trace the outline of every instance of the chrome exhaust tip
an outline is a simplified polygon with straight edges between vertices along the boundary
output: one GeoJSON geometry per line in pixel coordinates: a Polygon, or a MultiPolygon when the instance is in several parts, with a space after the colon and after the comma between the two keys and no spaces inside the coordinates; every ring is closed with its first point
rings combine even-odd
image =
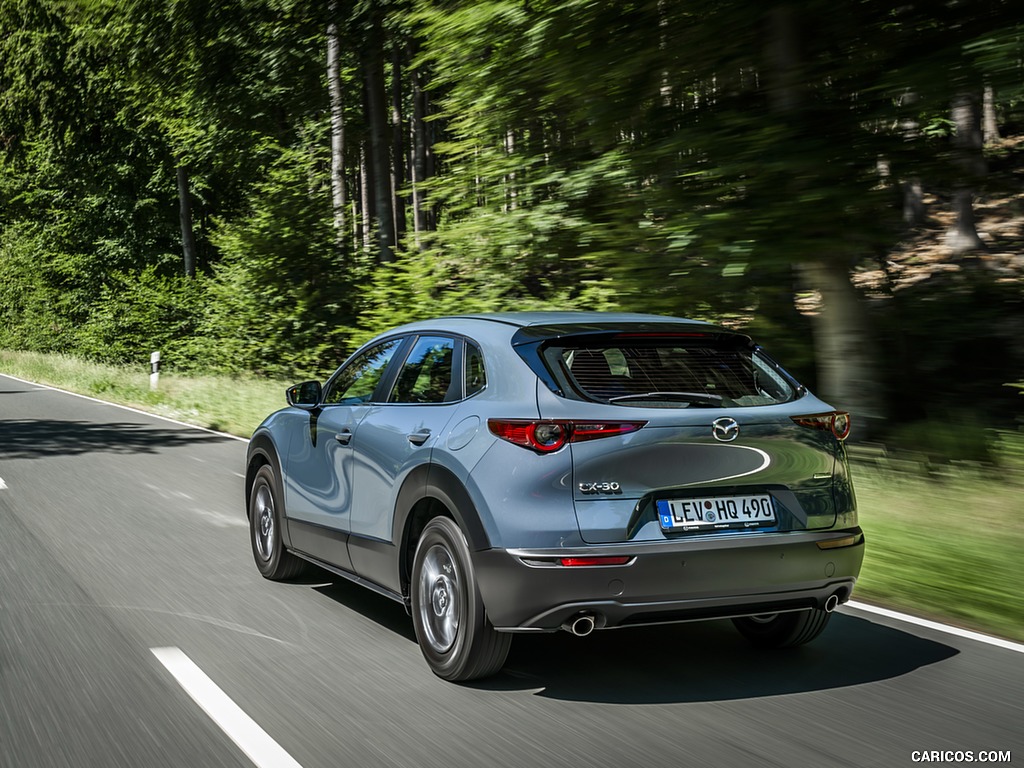
{"type": "Polygon", "coordinates": [[[827,598],[824,604],[824,610],[828,613],[832,613],[838,607],[839,603],[839,593],[835,593],[827,598]]]}
{"type": "Polygon", "coordinates": [[[572,618],[571,620],[562,625],[563,629],[578,637],[584,637],[592,633],[595,628],[595,619],[593,615],[584,613],[572,618]]]}

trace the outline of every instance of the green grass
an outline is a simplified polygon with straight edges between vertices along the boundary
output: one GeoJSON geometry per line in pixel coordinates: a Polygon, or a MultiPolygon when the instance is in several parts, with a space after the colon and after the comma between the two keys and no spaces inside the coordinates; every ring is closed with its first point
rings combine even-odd
{"type": "Polygon", "coordinates": [[[854,465],[854,480],[858,498],[859,517],[867,539],[865,561],[855,598],[1024,642],[1024,600],[1020,594],[1024,583],[1021,561],[1024,545],[1024,471],[1011,465],[998,470],[974,467],[954,468],[934,478],[916,471],[900,471],[885,463],[854,465]]]}
{"type": "Polygon", "coordinates": [[[154,391],[150,389],[148,368],[130,368],[91,363],[65,356],[0,350],[0,372],[67,390],[134,407],[185,422],[232,434],[248,437],[265,416],[285,405],[284,391],[288,383],[250,377],[208,375],[204,376],[184,376],[160,373],[158,388],[154,391]]]}
{"type": "MultiPolygon", "coordinates": [[[[854,472],[861,522],[868,538],[866,560],[854,598],[1024,642],[1024,604],[1020,592],[1024,583],[1020,563],[1024,547],[1024,434],[1005,434],[997,452],[1000,468],[974,466],[948,467],[941,474],[929,472],[926,464],[900,463],[879,455],[855,461],[854,472]]],[[[190,423],[248,437],[266,414],[283,406],[285,383],[253,378],[221,376],[179,376],[161,373],[158,391],[150,391],[148,371],[88,363],[67,357],[0,350],[0,372],[135,407],[190,423]]]]}

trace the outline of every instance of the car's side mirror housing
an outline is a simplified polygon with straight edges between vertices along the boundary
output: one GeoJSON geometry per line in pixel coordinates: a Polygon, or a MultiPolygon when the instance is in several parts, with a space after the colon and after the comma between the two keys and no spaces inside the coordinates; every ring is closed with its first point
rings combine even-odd
{"type": "Polygon", "coordinates": [[[286,389],[286,398],[289,405],[305,410],[313,410],[317,408],[321,402],[322,392],[321,384],[317,381],[307,381],[291,386],[286,389]]]}

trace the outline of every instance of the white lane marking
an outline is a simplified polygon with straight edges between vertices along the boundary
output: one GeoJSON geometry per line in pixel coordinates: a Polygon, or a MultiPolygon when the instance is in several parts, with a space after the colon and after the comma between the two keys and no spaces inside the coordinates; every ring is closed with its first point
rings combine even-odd
{"type": "Polygon", "coordinates": [[[192,512],[202,518],[209,520],[212,525],[222,528],[233,527],[249,527],[248,520],[232,515],[228,515],[220,512],[200,509],[191,509],[192,512]]]}
{"type": "Polygon", "coordinates": [[[7,484],[5,482],[1,477],[0,480],[0,490],[3,490],[8,488],[7,484]]]}
{"type": "Polygon", "coordinates": [[[884,608],[854,601],[849,601],[845,605],[850,608],[877,615],[944,633],[998,647],[1020,653],[1024,653],[1024,645],[1000,638],[921,618],[884,608]]]}
{"type": "Polygon", "coordinates": [[[150,650],[191,697],[258,768],[301,768],[300,764],[296,761],[210,679],[194,662],[177,647],[150,648],[150,650]]]}
{"type": "Polygon", "coordinates": [[[0,377],[8,378],[26,384],[53,391],[94,402],[119,408],[141,415],[148,416],[181,426],[198,430],[223,437],[248,443],[248,439],[227,433],[214,430],[161,415],[120,404],[114,403],[78,393],[72,392],[48,385],[26,380],[7,374],[0,373],[0,377]]]}

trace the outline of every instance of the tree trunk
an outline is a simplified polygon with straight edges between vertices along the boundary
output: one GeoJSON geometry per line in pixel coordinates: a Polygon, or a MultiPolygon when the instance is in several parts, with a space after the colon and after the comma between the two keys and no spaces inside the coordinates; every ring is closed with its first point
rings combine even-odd
{"type": "MultiPolygon", "coordinates": [[[[854,414],[855,436],[861,440],[871,433],[873,425],[883,418],[883,401],[866,307],[851,282],[849,266],[843,261],[832,258],[808,262],[801,266],[804,278],[821,296],[821,310],[813,317],[813,325],[819,393],[835,407],[849,410],[854,414]]],[[[777,123],[799,127],[806,102],[798,11],[794,5],[784,3],[775,6],[766,13],[765,79],[770,110],[777,123]]],[[[804,181],[796,177],[781,193],[798,197],[804,181]]]]}
{"type": "Polygon", "coordinates": [[[393,47],[392,70],[392,91],[391,112],[392,134],[392,161],[393,165],[392,184],[392,193],[395,218],[395,229],[396,243],[401,241],[406,231],[406,201],[400,190],[405,186],[406,180],[402,111],[402,70],[400,49],[397,45],[393,47]]]}
{"type": "Polygon", "coordinates": [[[974,189],[986,173],[986,165],[983,154],[983,141],[979,100],[974,93],[962,93],[953,99],[951,114],[956,131],[953,140],[954,161],[959,170],[960,176],[954,191],[953,206],[956,217],[955,224],[947,233],[946,242],[953,254],[958,255],[986,248],[977,232],[973,207],[974,189]]]}
{"type": "Polygon", "coordinates": [[[818,389],[831,404],[854,414],[855,438],[864,438],[883,419],[882,394],[873,353],[872,334],[863,300],[851,283],[848,266],[837,260],[823,260],[803,264],[802,273],[809,287],[817,291],[821,298],[821,309],[814,317],[814,340],[818,373],[818,389]]]}
{"type": "Polygon", "coordinates": [[[927,210],[924,202],[922,182],[917,177],[902,182],[903,198],[903,219],[908,226],[914,228],[924,226],[927,219],[927,210]]]}
{"type": "Polygon", "coordinates": [[[368,253],[371,247],[373,223],[375,219],[373,197],[371,190],[372,184],[371,179],[372,175],[367,156],[365,143],[360,149],[360,200],[361,206],[360,227],[364,252],[368,253]]]}
{"type": "Polygon", "coordinates": [[[983,109],[983,141],[986,146],[990,145],[999,140],[998,124],[995,109],[995,102],[994,91],[991,85],[984,86],[983,109]]]}
{"type": "Polygon", "coordinates": [[[333,219],[336,245],[344,264],[347,249],[346,196],[345,184],[344,151],[345,128],[344,123],[342,88],[340,73],[340,35],[337,22],[338,9],[336,0],[329,3],[329,25],[327,31],[327,72],[331,120],[331,160],[330,179],[333,219]]]}
{"type": "Polygon", "coordinates": [[[362,55],[363,76],[365,85],[368,129],[370,139],[369,164],[377,225],[378,245],[378,261],[383,264],[394,260],[395,226],[393,211],[393,198],[390,181],[391,171],[389,160],[388,121],[385,87],[383,45],[383,33],[378,19],[374,19],[366,40],[367,46],[362,55]]]}
{"type": "Polygon", "coordinates": [[[427,152],[428,134],[425,120],[427,109],[427,97],[422,85],[422,73],[419,68],[413,71],[413,115],[411,127],[412,159],[410,167],[413,195],[413,207],[414,227],[418,247],[420,243],[420,235],[430,229],[428,211],[422,186],[427,177],[427,152]]]}
{"type": "Polygon", "coordinates": [[[196,273],[197,251],[192,218],[192,209],[189,179],[183,164],[179,163],[176,169],[176,173],[179,202],[179,211],[185,274],[190,278],[194,278],[196,273]]]}

